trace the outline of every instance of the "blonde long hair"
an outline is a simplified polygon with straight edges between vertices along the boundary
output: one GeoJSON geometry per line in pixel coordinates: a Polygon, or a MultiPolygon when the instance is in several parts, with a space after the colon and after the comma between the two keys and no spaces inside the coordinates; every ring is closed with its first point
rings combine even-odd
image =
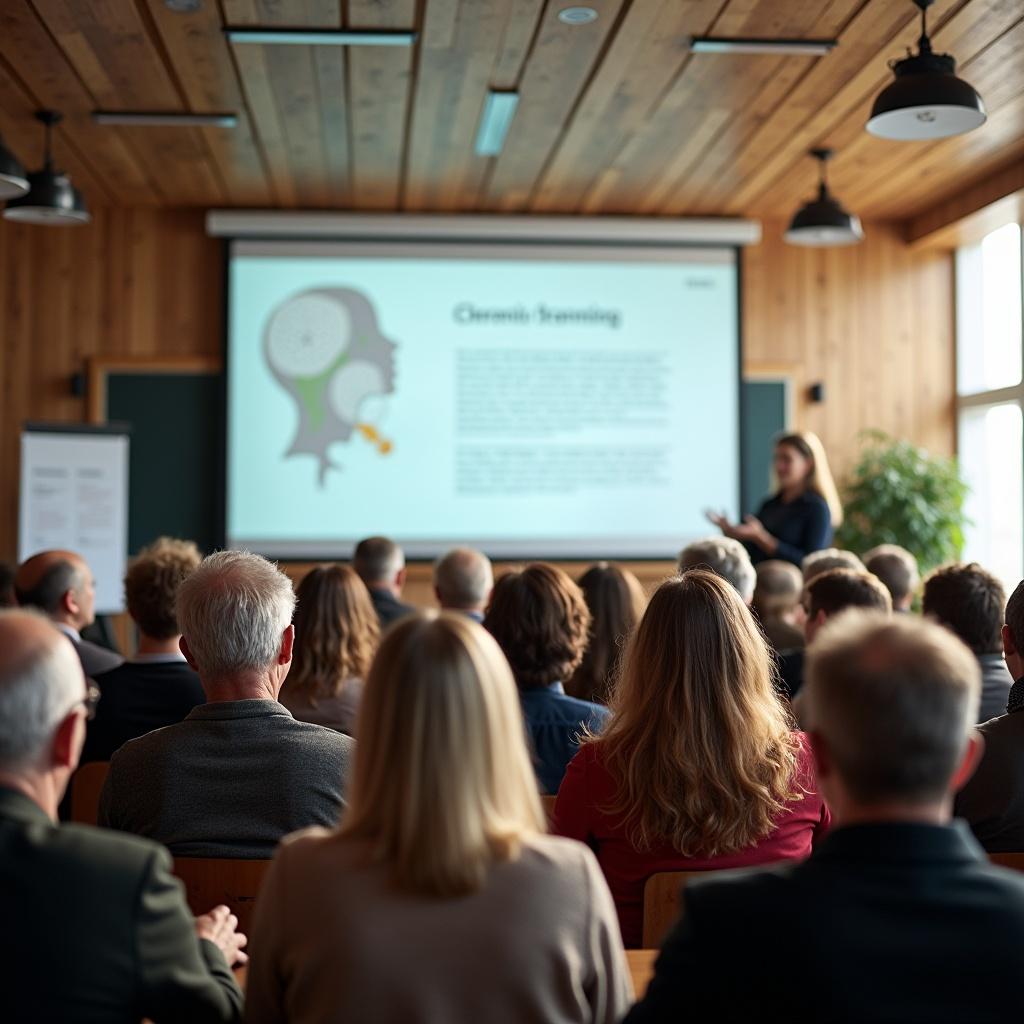
{"type": "Polygon", "coordinates": [[[512,673],[495,640],[460,613],[443,613],[437,616],[418,614],[407,617],[387,633],[370,670],[360,710],[354,776],[338,837],[367,840],[373,861],[390,865],[395,884],[405,892],[450,897],[478,890],[492,864],[516,858],[523,836],[544,831],[544,819],[527,748],[522,714],[512,673]]]}
{"type": "Polygon", "coordinates": [[[803,458],[811,460],[812,468],[805,483],[806,489],[820,496],[829,507],[832,526],[837,527],[842,524],[844,518],[842,505],[822,442],[815,433],[808,431],[800,431],[779,436],[775,442],[775,447],[786,445],[795,449],[803,458]]]}
{"type": "Polygon", "coordinates": [[[731,585],[710,571],[695,569],[664,582],[654,594],[629,646],[611,702],[612,719],[602,736],[588,740],[599,745],[603,761],[616,783],[616,796],[607,811],[626,824],[632,844],[641,850],[666,841],[684,856],[718,856],[748,847],[770,834],[787,801],[795,799],[798,742],[789,714],[775,692],[769,654],[754,619],[731,585]]]}

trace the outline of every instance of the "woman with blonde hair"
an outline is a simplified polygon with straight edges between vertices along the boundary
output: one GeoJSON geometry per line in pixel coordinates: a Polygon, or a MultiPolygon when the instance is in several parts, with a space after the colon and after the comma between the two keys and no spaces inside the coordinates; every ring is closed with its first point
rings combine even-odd
{"type": "Polygon", "coordinates": [[[280,846],[259,897],[248,977],[247,1020],[254,1024],[338,1020],[379,1024],[567,1022],[616,1022],[631,1001],[630,983],[610,895],[592,854],[582,845],[546,835],[512,674],[494,639],[463,615],[409,616],[387,633],[366,680],[350,803],[339,829],[302,832],[280,846]]]}
{"type": "Polygon", "coordinates": [[[822,442],[813,432],[805,431],[782,435],[775,442],[773,468],[778,485],[777,493],[763,501],[756,515],[747,515],[742,523],[733,524],[722,514],[709,512],[707,517],[727,535],[744,543],[755,565],[768,559],[781,559],[799,566],[808,553],[826,548],[831,544],[834,528],[842,524],[843,516],[842,507],[822,442]]]}
{"type": "Polygon", "coordinates": [[[643,613],[646,603],[646,596],[640,583],[634,574],[615,565],[603,561],[589,568],[577,581],[591,614],[590,638],[582,662],[564,687],[571,697],[606,705],[612,679],[625,644],[643,613]]]}
{"type": "Polygon", "coordinates": [[[365,585],[349,566],[330,565],[313,568],[299,584],[294,624],[296,633],[292,664],[279,700],[300,720],[326,726],[350,735],[355,735],[355,724],[365,676],[378,644],[380,634],[379,619],[365,585]]]}
{"type": "Polygon", "coordinates": [[[588,843],[595,851],[613,894],[626,946],[640,945],[643,885],[648,876],[663,871],[731,868],[807,857],[815,837],[827,827],[829,815],[817,791],[809,747],[775,691],[771,658],[752,615],[730,584],[712,572],[697,569],[664,582],[654,594],[630,644],[611,702],[612,718],[603,735],[586,742],[569,766],[556,800],[553,831],[588,843]]]}

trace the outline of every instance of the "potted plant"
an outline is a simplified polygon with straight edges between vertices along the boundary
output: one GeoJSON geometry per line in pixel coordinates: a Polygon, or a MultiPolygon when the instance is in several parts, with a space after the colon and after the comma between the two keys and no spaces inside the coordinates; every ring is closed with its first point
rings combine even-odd
{"type": "Polygon", "coordinates": [[[961,477],[955,458],[936,457],[909,442],[894,439],[880,431],[873,430],[862,433],[866,445],[844,489],[844,522],[836,533],[836,544],[860,554],[881,543],[900,544],[916,557],[923,573],[942,564],[959,559],[964,541],[964,528],[968,521],[962,509],[969,488],[961,477]]]}

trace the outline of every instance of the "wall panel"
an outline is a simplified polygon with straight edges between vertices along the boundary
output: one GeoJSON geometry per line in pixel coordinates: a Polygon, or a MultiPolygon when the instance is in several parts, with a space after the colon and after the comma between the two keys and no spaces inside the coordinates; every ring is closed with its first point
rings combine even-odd
{"type": "MultiPolygon", "coordinates": [[[[201,211],[142,209],[100,209],[89,227],[64,229],[17,226],[0,220],[0,559],[13,557],[16,545],[18,432],[25,419],[85,421],[86,399],[72,395],[71,377],[84,371],[88,355],[217,355],[220,350],[222,289],[221,243],[205,237],[201,211]]],[[[792,368],[798,384],[797,423],[819,431],[842,473],[855,457],[858,431],[876,426],[946,453],[954,444],[952,265],[948,253],[908,250],[896,224],[868,223],[865,244],[846,250],[803,250],[782,244],[780,223],[765,224],[765,242],[745,253],[743,275],[745,361],[751,369],[792,368]],[[806,399],[806,386],[819,381],[825,385],[826,402],[812,405],[806,399]]]]}

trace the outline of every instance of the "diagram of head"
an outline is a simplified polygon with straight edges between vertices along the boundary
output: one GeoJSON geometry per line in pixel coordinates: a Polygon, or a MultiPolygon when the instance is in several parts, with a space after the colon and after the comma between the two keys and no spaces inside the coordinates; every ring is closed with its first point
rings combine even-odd
{"type": "Polygon", "coordinates": [[[287,454],[313,454],[320,459],[320,480],[331,463],[326,452],[331,444],[348,441],[360,421],[360,408],[367,397],[393,394],[395,377],[394,358],[395,343],[381,333],[374,307],[364,294],[350,288],[324,287],[304,290],[285,299],[268,316],[264,330],[263,348],[268,368],[277,381],[295,399],[299,414],[299,429],[287,454]]]}

